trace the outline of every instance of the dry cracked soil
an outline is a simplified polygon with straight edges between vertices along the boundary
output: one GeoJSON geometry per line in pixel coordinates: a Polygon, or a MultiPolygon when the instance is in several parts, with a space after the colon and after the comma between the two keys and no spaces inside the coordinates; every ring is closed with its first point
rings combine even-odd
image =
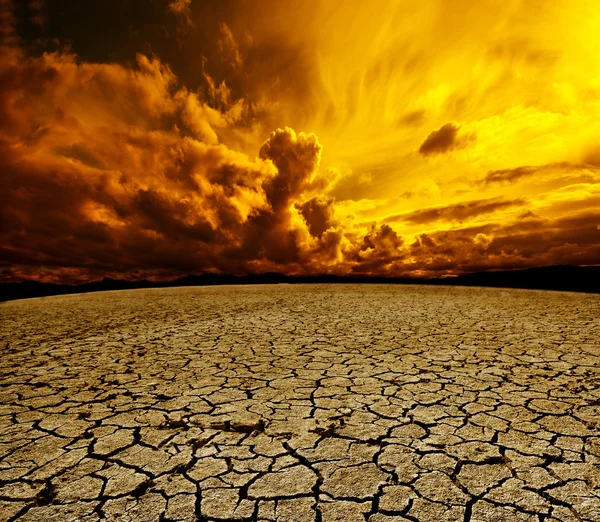
{"type": "Polygon", "coordinates": [[[392,522],[397,521],[600,521],[600,296],[540,291],[447,287],[357,285],[279,285],[267,286],[179,288],[109,292],[7,302],[0,305],[0,520],[5,521],[145,521],[243,520],[392,522]]]}

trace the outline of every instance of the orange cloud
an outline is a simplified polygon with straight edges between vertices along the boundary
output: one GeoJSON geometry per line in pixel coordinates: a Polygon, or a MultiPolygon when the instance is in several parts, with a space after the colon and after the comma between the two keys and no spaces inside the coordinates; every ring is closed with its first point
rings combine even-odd
{"type": "Polygon", "coordinates": [[[333,216],[334,212],[333,208],[335,200],[332,198],[324,198],[315,196],[298,207],[309,229],[310,233],[313,237],[321,238],[324,233],[335,224],[333,216]]]}
{"type": "Polygon", "coordinates": [[[354,262],[352,267],[352,271],[358,273],[396,273],[403,270],[401,266],[401,262],[407,253],[401,248],[403,245],[403,240],[390,226],[385,224],[378,227],[374,223],[360,243],[354,247],[351,258],[354,262]]]}
{"type": "Polygon", "coordinates": [[[319,165],[322,147],[314,134],[297,133],[288,127],[271,132],[254,159],[221,145],[219,136],[237,123],[225,113],[208,106],[195,95],[178,86],[177,80],[166,65],[139,55],[136,70],[110,64],[77,64],[73,56],[56,54],[27,59],[15,52],[0,63],[0,77],[11,79],[2,84],[1,165],[4,174],[0,184],[9,204],[2,209],[2,265],[61,270],[67,266],[86,278],[86,272],[129,273],[142,268],[147,274],[199,272],[208,270],[242,272],[272,269],[299,271],[318,270],[319,259],[310,260],[313,252],[322,251],[326,263],[336,256],[341,234],[311,236],[316,216],[309,225],[296,209],[303,206],[319,165]]]}
{"type": "Polygon", "coordinates": [[[600,212],[590,212],[572,217],[549,220],[540,219],[533,216],[526,216],[514,223],[506,225],[488,224],[420,235],[410,247],[410,262],[406,264],[406,270],[419,270],[425,274],[461,273],[493,269],[525,268],[550,265],[575,264],[585,265],[596,264],[600,254],[600,232],[595,228],[600,221],[600,212]]]}

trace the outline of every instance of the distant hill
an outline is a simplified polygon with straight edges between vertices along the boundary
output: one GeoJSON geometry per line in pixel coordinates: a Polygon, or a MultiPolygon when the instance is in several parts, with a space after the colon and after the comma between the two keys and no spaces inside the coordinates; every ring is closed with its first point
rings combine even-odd
{"type": "Polygon", "coordinates": [[[600,266],[579,267],[575,266],[550,266],[520,270],[494,271],[472,273],[453,277],[424,279],[363,276],[340,276],[328,275],[306,276],[291,276],[275,273],[238,276],[226,274],[213,274],[191,275],[169,281],[155,282],[145,280],[133,281],[110,279],[106,278],[99,281],[77,285],[55,284],[28,281],[17,283],[0,283],[0,301],[34,297],[113,290],[190,286],[231,285],[244,284],[276,284],[280,283],[297,284],[316,283],[407,284],[497,287],[552,290],[600,293],[600,266]]]}

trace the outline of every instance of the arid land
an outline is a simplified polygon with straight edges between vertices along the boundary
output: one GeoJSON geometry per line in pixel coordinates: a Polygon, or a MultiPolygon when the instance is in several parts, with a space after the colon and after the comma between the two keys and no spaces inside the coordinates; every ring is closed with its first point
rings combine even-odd
{"type": "Polygon", "coordinates": [[[192,521],[196,520],[333,521],[493,521],[596,522],[600,520],[600,296],[562,292],[449,287],[362,285],[267,285],[170,288],[93,293],[4,302],[0,307],[0,521],[192,521]]]}

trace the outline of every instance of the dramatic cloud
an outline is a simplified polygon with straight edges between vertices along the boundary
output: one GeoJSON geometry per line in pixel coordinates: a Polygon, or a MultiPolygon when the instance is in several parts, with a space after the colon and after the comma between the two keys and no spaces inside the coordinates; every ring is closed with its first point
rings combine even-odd
{"type": "Polygon", "coordinates": [[[334,222],[333,214],[334,214],[333,208],[334,200],[331,198],[314,197],[299,206],[300,212],[306,223],[312,236],[321,238],[324,232],[333,226],[334,222]]]}
{"type": "Polygon", "coordinates": [[[302,133],[298,135],[291,129],[287,127],[272,132],[268,140],[264,143],[259,152],[259,157],[264,160],[270,160],[276,167],[279,175],[270,180],[266,183],[265,190],[268,201],[275,213],[287,208],[293,200],[301,193],[303,184],[310,180],[320,162],[322,146],[315,135],[302,133]]]}
{"type": "Polygon", "coordinates": [[[69,267],[74,277],[88,278],[99,272],[120,273],[172,274],[213,270],[239,273],[265,270],[318,271],[322,264],[339,258],[343,233],[334,228],[332,199],[324,202],[311,195],[323,148],[314,134],[298,133],[287,127],[272,132],[253,159],[221,145],[219,135],[234,126],[236,120],[210,106],[180,86],[167,66],[139,55],[136,69],[109,64],[77,64],[74,56],[54,54],[26,60],[16,51],[1,63],[3,123],[0,127],[0,167],[4,173],[0,185],[9,204],[0,209],[2,247],[0,251],[2,265],[51,272],[69,267]]]}
{"type": "Polygon", "coordinates": [[[352,268],[354,272],[361,273],[379,273],[383,272],[396,273],[401,269],[400,264],[406,253],[400,248],[403,246],[403,240],[398,235],[390,226],[385,224],[378,227],[374,223],[353,253],[355,264],[352,268]]]}
{"type": "MultiPolygon", "coordinates": [[[[95,267],[117,272],[136,268],[186,270],[222,269],[218,251],[239,235],[238,230],[251,214],[271,206],[261,184],[271,182],[277,187],[278,174],[274,165],[238,154],[218,144],[217,130],[227,126],[226,116],[211,109],[188,116],[188,103],[191,98],[199,109],[206,107],[191,94],[176,90],[176,80],[167,67],[140,56],[136,71],[113,65],[77,65],[71,56],[47,55],[39,59],[24,60],[16,55],[2,63],[2,128],[2,190],[12,204],[2,209],[3,256],[11,263],[30,265],[95,267]],[[185,136],[177,126],[168,128],[168,120],[179,115],[204,142],[185,136]]],[[[279,155],[286,156],[283,144],[279,155]]]]}
{"type": "Polygon", "coordinates": [[[600,254],[600,231],[595,229],[600,219],[600,212],[583,214],[576,217],[553,220],[542,220],[534,219],[505,226],[501,225],[485,225],[419,235],[410,247],[410,262],[404,266],[408,269],[419,270],[425,274],[468,272],[492,269],[528,268],[538,266],[564,264],[596,264],[600,254]]]}

